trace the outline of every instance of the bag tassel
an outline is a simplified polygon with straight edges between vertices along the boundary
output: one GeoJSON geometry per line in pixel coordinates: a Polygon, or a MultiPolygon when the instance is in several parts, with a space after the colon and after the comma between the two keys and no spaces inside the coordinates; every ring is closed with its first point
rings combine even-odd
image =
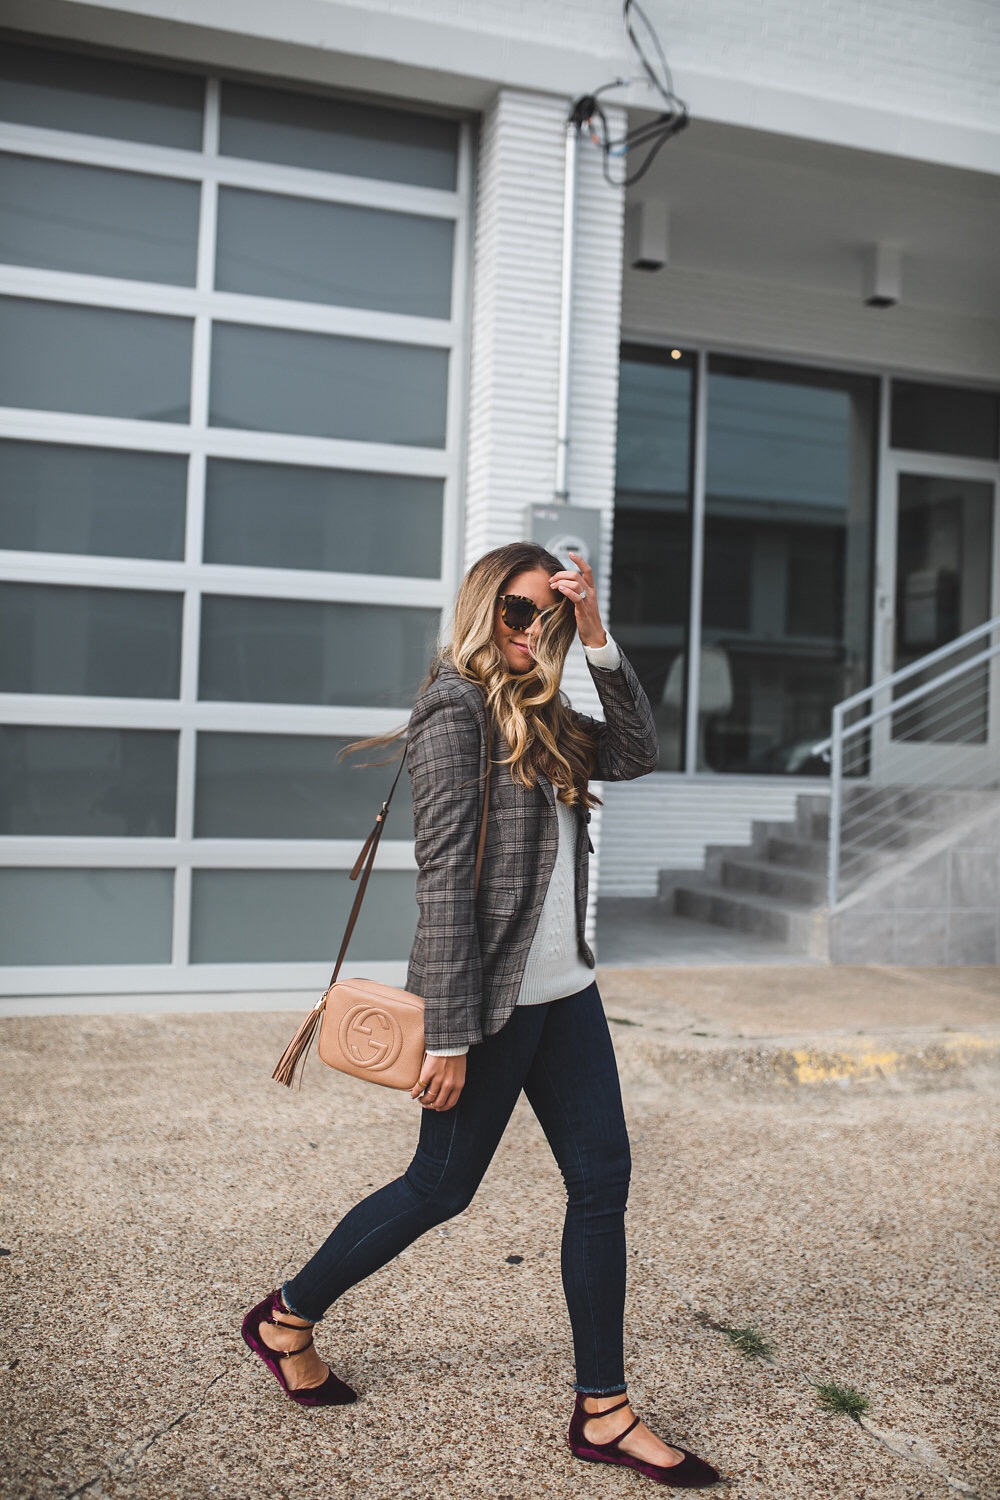
{"type": "Polygon", "coordinates": [[[301,1085],[301,1073],[310,1049],[326,1003],[325,994],[310,1011],[300,1025],[283,1052],[272,1075],[275,1081],[288,1088],[292,1088],[297,1069],[301,1085]]]}

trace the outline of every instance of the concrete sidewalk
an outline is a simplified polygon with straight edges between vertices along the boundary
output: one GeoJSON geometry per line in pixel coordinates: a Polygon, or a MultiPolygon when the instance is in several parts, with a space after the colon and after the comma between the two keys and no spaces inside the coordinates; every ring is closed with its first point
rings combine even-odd
{"type": "MultiPolygon", "coordinates": [[[[263,1496],[522,1500],[654,1494],[641,1477],[573,1462],[565,1445],[573,1367],[558,1270],[562,1186],[531,1113],[521,1105],[474,1205],[345,1298],[319,1332],[320,1349],[363,1394],[356,1407],[306,1413],[291,1405],[237,1337],[242,1310],[297,1266],[357,1198],[403,1168],[413,1144],[417,1109],[403,1096],[340,1078],[311,1061],[302,1093],[287,1095],[268,1080],[293,1018],[254,1013],[12,1018],[0,1022],[6,1209],[3,1236],[3,1495],[22,1500],[64,1496],[253,1500],[263,1496]]],[[[627,1351],[634,1401],[654,1427],[717,1462],[742,1500],[811,1496],[872,1500],[1000,1496],[998,1389],[1000,974],[995,970],[754,968],[606,970],[600,975],[621,1065],[634,1146],[627,1351]],[[820,1410],[814,1381],[856,1386],[871,1402],[862,1424],[820,1410]],[[745,1360],[723,1329],[756,1325],[774,1347],[770,1360],[745,1360]]]]}

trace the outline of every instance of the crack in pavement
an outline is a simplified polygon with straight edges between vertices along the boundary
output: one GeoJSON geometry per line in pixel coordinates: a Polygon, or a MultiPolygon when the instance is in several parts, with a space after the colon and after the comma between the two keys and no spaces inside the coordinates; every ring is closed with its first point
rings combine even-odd
{"type": "Polygon", "coordinates": [[[860,1425],[885,1448],[896,1456],[901,1457],[927,1470],[950,1488],[972,1500],[977,1500],[976,1493],[971,1486],[949,1474],[946,1469],[944,1463],[928,1440],[917,1435],[878,1428],[869,1419],[862,1415],[859,1419],[860,1425]]]}
{"type": "Polygon", "coordinates": [[[121,1454],[105,1463],[99,1472],[73,1490],[66,1492],[64,1500],[75,1500],[91,1491],[107,1477],[112,1477],[116,1471],[129,1469],[139,1462],[155,1443],[183,1422],[196,1414],[204,1404],[210,1389],[231,1371],[227,1367],[211,1378],[203,1389],[200,1397],[194,1404],[147,1437],[136,1438],[121,1454]]]}
{"type": "MultiPolygon", "coordinates": [[[[917,1435],[881,1429],[862,1414],[856,1423],[877,1442],[895,1457],[903,1458],[947,1485],[951,1489],[971,1500],[979,1500],[978,1492],[971,1486],[949,1474],[944,1463],[928,1440],[917,1435]]],[[[726,1334],[727,1325],[713,1318],[696,1304],[694,1300],[670,1281],[671,1291],[699,1325],[721,1334],[726,1334]]],[[[786,1363],[784,1369],[814,1386],[818,1383],[795,1365],[786,1363]]],[[[756,1356],[754,1362],[778,1368],[778,1360],[773,1357],[756,1356]]]]}

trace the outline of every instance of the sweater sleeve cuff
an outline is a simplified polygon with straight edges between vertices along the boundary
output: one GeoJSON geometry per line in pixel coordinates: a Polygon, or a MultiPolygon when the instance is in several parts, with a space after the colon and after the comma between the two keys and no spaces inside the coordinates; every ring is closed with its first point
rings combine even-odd
{"type": "Polygon", "coordinates": [[[430,1057],[441,1057],[462,1056],[466,1055],[469,1049],[467,1045],[448,1048],[432,1049],[426,1048],[426,1055],[430,1057]]]}
{"type": "Polygon", "coordinates": [[[607,637],[606,643],[599,647],[582,646],[589,665],[604,670],[613,670],[619,667],[622,659],[621,652],[612,637],[606,631],[607,637]]]}

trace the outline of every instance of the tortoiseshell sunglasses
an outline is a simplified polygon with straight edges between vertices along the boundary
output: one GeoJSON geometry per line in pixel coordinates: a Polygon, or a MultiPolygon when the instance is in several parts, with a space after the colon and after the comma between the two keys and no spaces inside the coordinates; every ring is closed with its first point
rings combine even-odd
{"type": "Polygon", "coordinates": [[[519,631],[527,631],[537,618],[548,618],[559,606],[561,599],[545,609],[541,609],[529,598],[512,594],[506,594],[499,597],[501,619],[508,628],[519,631]]]}

